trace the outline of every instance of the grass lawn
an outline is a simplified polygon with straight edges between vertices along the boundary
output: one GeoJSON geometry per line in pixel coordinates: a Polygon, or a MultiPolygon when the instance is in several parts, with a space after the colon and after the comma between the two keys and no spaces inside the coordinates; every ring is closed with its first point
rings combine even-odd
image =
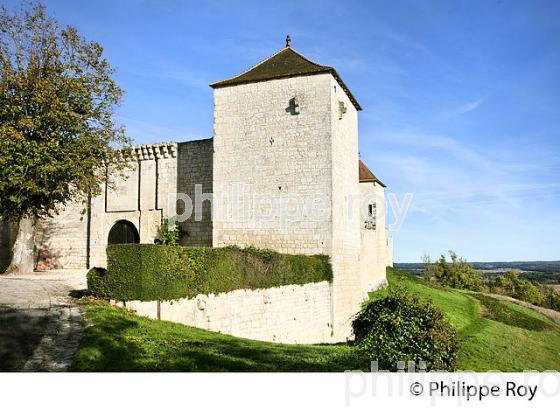
{"type": "MultiPolygon", "coordinates": [[[[99,301],[86,301],[83,305],[88,323],[84,337],[75,355],[71,370],[78,371],[277,371],[341,372],[345,370],[368,369],[349,345],[286,345],[255,341],[233,337],[169,322],[147,319],[99,301]]],[[[391,286],[401,286],[425,299],[430,299],[445,312],[446,317],[457,328],[461,343],[459,362],[460,369],[478,371],[494,370],[509,371],[536,370],[560,370],[560,329],[552,320],[527,308],[476,293],[433,286],[423,280],[389,268],[388,277],[391,286]]],[[[387,291],[371,293],[372,298],[382,297],[387,291]]]]}
{"type": "Polygon", "coordinates": [[[169,322],[153,320],[137,316],[123,309],[110,306],[104,302],[91,302],[84,305],[87,319],[94,325],[86,328],[84,337],[74,359],[70,370],[77,371],[188,371],[211,372],[229,371],[272,372],[338,372],[357,369],[364,364],[358,360],[351,347],[344,344],[338,345],[285,345],[238,338],[169,322]]]}
{"type": "MultiPolygon", "coordinates": [[[[497,370],[506,371],[541,370],[560,370],[560,328],[549,318],[528,308],[477,293],[455,289],[432,286],[422,279],[393,269],[388,269],[388,279],[391,286],[401,286],[425,299],[430,299],[443,310],[448,320],[457,328],[461,346],[459,354],[459,365],[462,370],[482,371],[497,370]]],[[[371,297],[378,297],[376,291],[371,297]]]]}

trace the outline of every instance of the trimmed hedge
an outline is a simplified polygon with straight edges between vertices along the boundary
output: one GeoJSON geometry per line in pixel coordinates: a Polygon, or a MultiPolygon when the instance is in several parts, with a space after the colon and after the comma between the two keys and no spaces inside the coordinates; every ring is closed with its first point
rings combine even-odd
{"type": "Polygon", "coordinates": [[[88,288],[95,294],[102,297],[118,300],[139,300],[143,301],[158,300],[172,300],[204,294],[226,292],[238,289],[257,289],[325,281],[332,281],[332,270],[328,255],[296,255],[282,254],[269,250],[262,250],[251,248],[226,247],[222,248],[167,246],[147,244],[120,244],[107,246],[107,260],[108,268],[106,272],[95,267],[88,274],[88,288]]]}
{"type": "Polygon", "coordinates": [[[96,295],[109,295],[109,289],[107,286],[106,276],[108,271],[104,268],[94,267],[87,272],[87,284],[88,290],[92,293],[96,295]]]}

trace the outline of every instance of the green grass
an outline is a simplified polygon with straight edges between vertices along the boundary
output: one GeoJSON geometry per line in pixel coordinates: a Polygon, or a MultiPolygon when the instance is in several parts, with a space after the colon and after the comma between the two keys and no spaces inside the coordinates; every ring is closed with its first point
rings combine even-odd
{"type": "Polygon", "coordinates": [[[238,338],[169,322],[153,320],[137,316],[121,308],[115,308],[103,302],[84,303],[86,317],[93,325],[86,328],[84,337],[72,363],[70,370],[75,371],[184,371],[213,372],[227,371],[252,372],[341,372],[345,370],[354,370],[363,365],[349,345],[285,345],[238,338]]]}
{"type": "MultiPolygon", "coordinates": [[[[367,367],[349,345],[283,345],[238,338],[164,321],[157,321],[137,316],[123,309],[110,306],[104,302],[88,301],[83,304],[87,320],[91,325],[86,328],[84,337],[75,355],[71,370],[79,371],[280,371],[338,372],[367,367]]],[[[419,295],[423,299],[430,299],[445,312],[447,319],[457,328],[460,341],[459,366],[462,370],[485,371],[560,370],[560,328],[550,319],[527,308],[477,293],[434,286],[421,279],[389,268],[388,279],[391,286],[399,286],[419,295]]],[[[382,297],[387,290],[371,293],[372,298],[382,297]]]]}
{"type": "Polygon", "coordinates": [[[446,317],[457,329],[460,340],[459,367],[463,370],[481,371],[498,370],[502,371],[545,370],[560,370],[560,329],[551,319],[530,309],[508,302],[477,293],[455,289],[437,287],[421,279],[393,269],[388,269],[389,286],[400,286],[411,292],[416,293],[423,299],[430,299],[444,311],[446,317]]]}

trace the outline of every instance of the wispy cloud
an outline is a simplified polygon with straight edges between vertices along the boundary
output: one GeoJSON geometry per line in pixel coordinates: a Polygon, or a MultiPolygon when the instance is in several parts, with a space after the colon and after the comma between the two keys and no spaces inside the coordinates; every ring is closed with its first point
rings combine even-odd
{"type": "Polygon", "coordinates": [[[378,153],[374,161],[384,168],[390,169],[401,191],[413,192],[415,196],[411,211],[420,212],[441,221],[446,218],[452,218],[458,213],[475,217],[493,214],[500,215],[515,209],[521,210],[533,201],[560,197],[560,183],[553,178],[542,178],[535,171],[535,167],[544,174],[558,165],[554,157],[547,158],[544,162],[513,150],[502,149],[508,153],[498,156],[493,151],[474,146],[469,146],[449,136],[424,134],[420,132],[405,131],[380,134],[374,137],[382,148],[378,153]]]}
{"type": "Polygon", "coordinates": [[[451,116],[460,116],[475,110],[481,106],[485,101],[487,97],[482,97],[475,100],[471,101],[470,101],[462,105],[451,111],[451,116]]]}

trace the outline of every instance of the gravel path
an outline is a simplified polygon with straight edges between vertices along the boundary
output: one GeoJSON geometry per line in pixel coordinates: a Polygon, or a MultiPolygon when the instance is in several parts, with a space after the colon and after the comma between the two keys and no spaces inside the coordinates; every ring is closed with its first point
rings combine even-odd
{"type": "Polygon", "coordinates": [[[70,365],[72,356],[82,336],[83,322],[79,309],[70,296],[71,292],[86,288],[85,271],[53,271],[46,273],[37,273],[21,275],[0,275],[0,371],[63,371],[70,365]]]}

